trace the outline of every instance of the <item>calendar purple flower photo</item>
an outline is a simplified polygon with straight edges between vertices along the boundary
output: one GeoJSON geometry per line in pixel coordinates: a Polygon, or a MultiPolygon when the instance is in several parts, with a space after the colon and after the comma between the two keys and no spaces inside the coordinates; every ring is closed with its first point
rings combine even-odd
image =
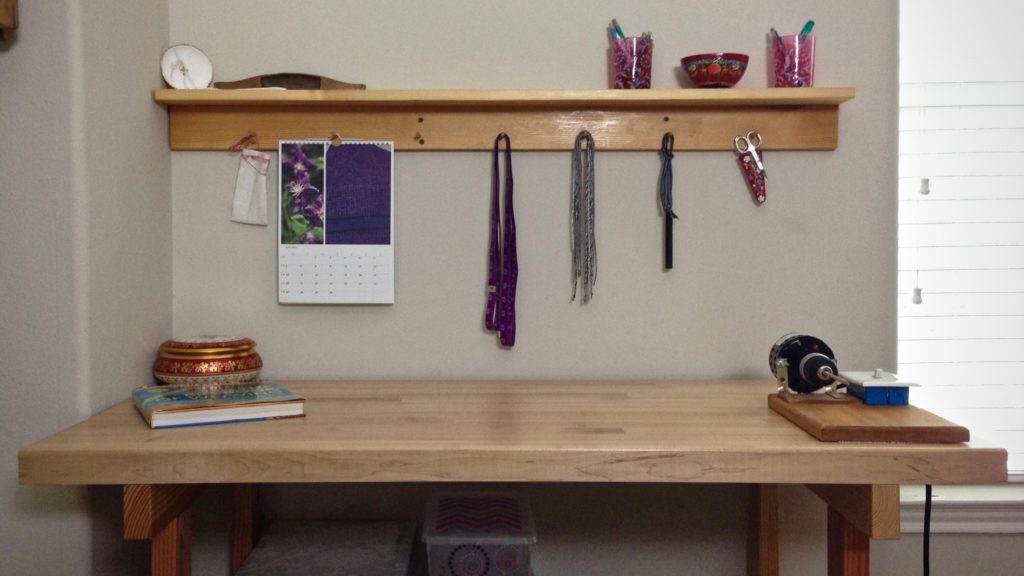
{"type": "Polygon", "coordinates": [[[324,143],[282,143],[280,148],[281,194],[281,244],[320,244],[324,243],[325,175],[325,164],[324,143]]]}

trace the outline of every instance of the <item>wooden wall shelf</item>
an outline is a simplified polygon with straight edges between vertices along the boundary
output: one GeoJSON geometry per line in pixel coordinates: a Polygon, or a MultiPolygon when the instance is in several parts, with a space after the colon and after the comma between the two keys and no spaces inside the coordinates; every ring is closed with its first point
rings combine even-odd
{"type": "Polygon", "coordinates": [[[13,30],[18,28],[19,23],[18,10],[18,0],[0,0],[0,41],[6,41],[13,38],[13,30]]]}
{"type": "Polygon", "coordinates": [[[675,89],[639,90],[378,90],[356,91],[285,90],[155,90],[154,100],[168,107],[170,116],[170,147],[175,150],[224,150],[248,134],[256,134],[261,149],[276,149],[278,139],[330,138],[335,132],[344,137],[393,140],[397,150],[490,150],[498,132],[508,132],[517,150],[570,150],[579,130],[590,130],[600,150],[658,150],[664,132],[673,131],[677,150],[732,150],[734,136],[756,129],[763,135],[765,150],[832,150],[838,146],[838,105],[855,97],[853,87],[833,88],[675,89]]]}

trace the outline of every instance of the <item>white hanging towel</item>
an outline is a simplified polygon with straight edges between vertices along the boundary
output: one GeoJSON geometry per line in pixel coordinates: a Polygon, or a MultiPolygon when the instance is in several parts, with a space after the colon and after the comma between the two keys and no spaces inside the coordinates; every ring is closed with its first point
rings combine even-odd
{"type": "Polygon", "coordinates": [[[257,150],[246,149],[242,150],[234,195],[231,220],[235,222],[268,226],[266,177],[271,155],[257,150]]]}

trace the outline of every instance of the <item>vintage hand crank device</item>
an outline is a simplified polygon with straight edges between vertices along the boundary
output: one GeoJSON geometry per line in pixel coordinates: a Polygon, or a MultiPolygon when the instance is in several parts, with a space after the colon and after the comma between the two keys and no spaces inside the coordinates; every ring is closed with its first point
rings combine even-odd
{"type": "Polygon", "coordinates": [[[825,395],[819,396],[842,399],[845,394],[839,390],[845,388],[846,393],[861,399],[867,405],[907,405],[909,401],[909,387],[917,384],[901,381],[897,375],[880,369],[869,372],[840,372],[833,351],[826,343],[815,337],[798,333],[789,333],[777,340],[771,349],[769,357],[769,366],[779,385],[779,394],[785,396],[795,396],[814,393],[824,389],[825,395]]]}
{"type": "Polygon", "coordinates": [[[838,369],[834,354],[829,346],[819,339],[805,334],[792,333],[782,336],[772,347],[769,358],[769,365],[779,384],[780,390],[788,394],[813,393],[827,386],[835,386],[838,369]]]}

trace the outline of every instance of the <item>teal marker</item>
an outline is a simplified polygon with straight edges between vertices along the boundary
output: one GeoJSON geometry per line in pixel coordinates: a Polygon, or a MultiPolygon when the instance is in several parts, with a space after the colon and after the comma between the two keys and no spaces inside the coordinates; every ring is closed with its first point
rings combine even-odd
{"type": "Polygon", "coordinates": [[[811,34],[811,32],[815,24],[814,20],[808,20],[799,34],[800,38],[804,38],[811,34]]]}

